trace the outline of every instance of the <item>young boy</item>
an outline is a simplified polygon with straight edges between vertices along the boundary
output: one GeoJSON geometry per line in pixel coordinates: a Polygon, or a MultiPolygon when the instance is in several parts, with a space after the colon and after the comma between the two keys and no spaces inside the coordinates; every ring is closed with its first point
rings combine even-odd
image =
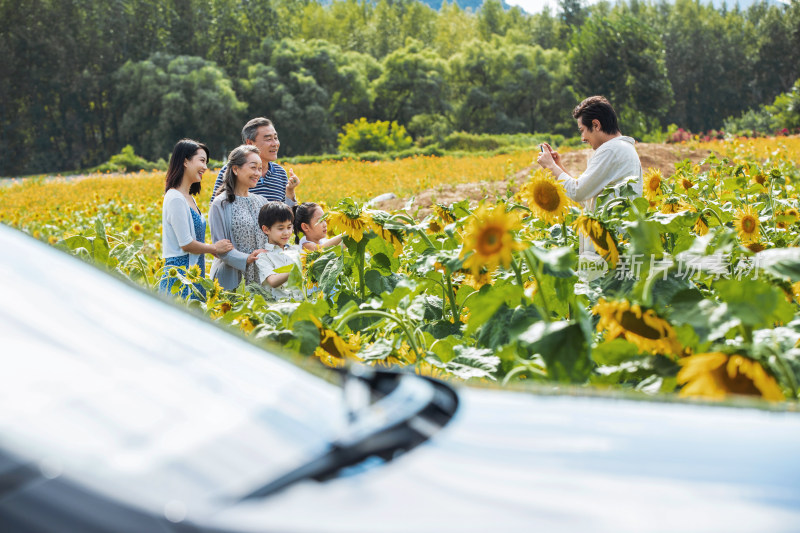
{"type": "Polygon", "coordinates": [[[263,286],[269,289],[275,299],[288,298],[301,299],[302,295],[298,290],[281,288],[289,278],[289,272],[279,273],[274,272],[278,268],[292,264],[299,258],[299,246],[288,245],[290,238],[294,235],[293,220],[293,214],[291,208],[282,202],[270,201],[261,208],[258,218],[258,222],[268,241],[264,248],[266,252],[259,255],[256,260],[256,265],[260,281],[263,286]]]}

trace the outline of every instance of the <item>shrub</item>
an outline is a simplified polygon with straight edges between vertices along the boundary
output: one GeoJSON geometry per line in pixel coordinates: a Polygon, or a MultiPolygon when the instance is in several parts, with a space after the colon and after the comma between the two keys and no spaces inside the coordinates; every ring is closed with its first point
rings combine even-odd
{"type": "Polygon", "coordinates": [[[363,117],[353,122],[345,125],[343,133],[339,134],[339,151],[352,153],[377,152],[388,152],[401,151],[411,147],[413,141],[403,126],[399,125],[395,121],[391,122],[385,121],[369,122],[363,117]]]}
{"type": "Polygon", "coordinates": [[[130,145],[126,145],[118,154],[112,155],[109,161],[91,169],[94,172],[136,172],[142,170],[166,170],[167,164],[162,158],[157,162],[150,162],[134,153],[134,148],[130,145]]]}

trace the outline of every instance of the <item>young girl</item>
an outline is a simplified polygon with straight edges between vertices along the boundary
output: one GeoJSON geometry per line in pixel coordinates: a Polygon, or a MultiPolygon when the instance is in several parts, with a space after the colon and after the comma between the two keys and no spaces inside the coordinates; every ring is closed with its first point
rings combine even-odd
{"type": "Polygon", "coordinates": [[[324,212],[318,204],[311,202],[307,202],[302,204],[295,206],[294,219],[294,229],[296,237],[299,238],[299,245],[304,249],[311,251],[317,250],[319,248],[327,248],[342,243],[342,234],[329,239],[327,237],[327,225],[326,221],[319,221],[324,216],[324,212]],[[298,237],[300,233],[304,234],[302,238],[298,237]]]}
{"type": "MultiPolygon", "coordinates": [[[[170,160],[166,178],[162,212],[162,251],[165,265],[164,274],[159,287],[160,292],[170,293],[176,278],[168,275],[169,271],[174,267],[184,272],[194,265],[198,265],[201,277],[205,277],[205,267],[204,254],[209,253],[216,255],[224,254],[233,248],[230,240],[220,240],[211,245],[205,243],[206,223],[194,198],[200,191],[201,178],[207,169],[209,150],[204,144],[188,139],[182,139],[175,145],[170,160]]],[[[192,294],[192,298],[204,297],[204,291],[199,285],[195,285],[197,292],[192,294]]],[[[185,285],[180,294],[184,299],[189,293],[189,287],[185,285]]]]}

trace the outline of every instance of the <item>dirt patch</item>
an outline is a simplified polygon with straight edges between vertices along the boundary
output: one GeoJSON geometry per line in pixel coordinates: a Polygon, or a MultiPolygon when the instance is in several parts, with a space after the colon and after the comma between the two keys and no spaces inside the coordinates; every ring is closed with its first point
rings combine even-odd
{"type": "MultiPolygon", "coordinates": [[[[512,195],[538,165],[534,164],[503,180],[439,186],[421,191],[415,196],[407,212],[420,219],[428,215],[434,202],[448,205],[468,198],[473,205],[483,198],[491,200],[506,198],[509,191],[512,195]]],[[[681,145],[636,143],[636,148],[645,171],[649,168],[658,168],[664,177],[668,177],[674,173],[676,164],[688,158],[694,164],[698,164],[710,154],[710,150],[694,150],[681,145]]],[[[585,170],[588,160],[592,153],[591,148],[568,152],[562,155],[563,165],[575,177],[585,170]]],[[[390,211],[404,209],[409,199],[396,198],[374,204],[376,208],[390,211]]],[[[531,152],[532,160],[536,153],[531,152]]]]}

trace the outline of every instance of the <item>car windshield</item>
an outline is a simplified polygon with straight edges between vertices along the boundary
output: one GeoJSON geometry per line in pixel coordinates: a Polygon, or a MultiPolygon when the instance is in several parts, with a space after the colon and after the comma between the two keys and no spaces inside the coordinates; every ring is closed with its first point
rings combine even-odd
{"type": "Polygon", "coordinates": [[[4,369],[0,374],[0,449],[38,466],[45,476],[80,474],[80,482],[99,486],[106,492],[121,491],[144,502],[162,502],[173,497],[188,503],[193,499],[225,499],[240,495],[321,453],[341,426],[344,412],[340,388],[139,289],[122,282],[64,254],[0,225],[0,243],[5,251],[0,270],[5,289],[0,309],[4,369]]]}

